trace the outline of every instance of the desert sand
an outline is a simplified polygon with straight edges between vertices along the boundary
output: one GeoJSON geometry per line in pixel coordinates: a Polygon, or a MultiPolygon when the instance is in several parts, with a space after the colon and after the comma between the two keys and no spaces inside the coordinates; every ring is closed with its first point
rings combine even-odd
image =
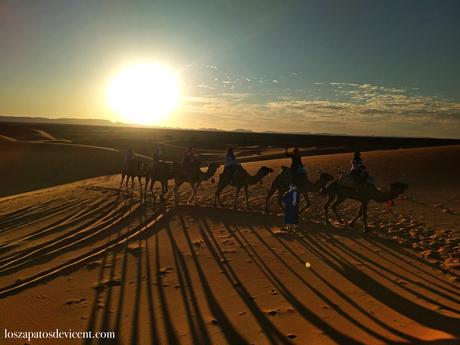
{"type": "MultiPolygon", "coordinates": [[[[253,174],[263,165],[274,168],[274,173],[250,188],[250,210],[246,209],[242,192],[236,209],[231,209],[234,189],[227,188],[222,195],[223,207],[213,208],[215,184],[208,180],[199,188],[196,205],[187,204],[190,188],[181,188],[178,206],[174,204],[171,191],[163,204],[149,194],[145,200],[139,195],[138,184],[132,195],[125,190],[118,194],[120,175],[100,170],[119,167],[120,152],[58,143],[40,143],[41,163],[62,164],[62,159],[75,156],[73,164],[55,178],[56,186],[0,198],[0,329],[31,331],[40,330],[116,331],[116,341],[64,340],[31,340],[31,344],[355,344],[458,344],[460,340],[460,235],[460,146],[406,149],[367,152],[362,155],[380,188],[394,182],[406,182],[410,189],[392,205],[372,203],[369,212],[370,233],[362,233],[360,221],[352,228],[338,224],[332,216],[332,225],[325,225],[322,210],[325,200],[323,196],[312,196],[312,207],[303,212],[299,230],[291,233],[280,232],[283,219],[275,198],[270,202],[270,215],[263,214],[267,190],[283,164],[289,165],[287,158],[244,163],[244,167],[253,174]],[[95,173],[106,176],[88,178],[88,170],[96,161],[100,166],[95,173]],[[82,164],[89,151],[101,153],[89,164],[82,164]],[[74,171],[73,182],[65,184],[65,176],[74,171]]],[[[323,170],[335,176],[349,168],[350,153],[303,157],[311,179],[315,181],[323,170]]],[[[346,219],[351,219],[359,205],[350,200],[339,209],[346,219]]],[[[38,163],[16,159],[20,164],[8,172],[19,177],[24,166],[37,167],[38,163]]],[[[38,145],[3,139],[5,145],[38,145]]],[[[40,188],[39,182],[25,179],[21,183],[34,185],[29,190],[40,188]]],[[[25,344],[23,340],[0,339],[7,344],[25,344]]]]}

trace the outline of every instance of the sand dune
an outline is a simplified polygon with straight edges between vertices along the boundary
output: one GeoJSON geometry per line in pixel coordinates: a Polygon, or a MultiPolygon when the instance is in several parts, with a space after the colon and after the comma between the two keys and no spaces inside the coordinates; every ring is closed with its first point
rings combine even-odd
{"type": "Polygon", "coordinates": [[[121,153],[112,149],[54,143],[0,142],[0,150],[2,157],[0,164],[0,196],[10,195],[75,181],[87,178],[115,173],[119,171],[123,158],[121,153]]]}
{"type": "MultiPolygon", "coordinates": [[[[244,164],[252,174],[262,165],[272,166],[276,172],[251,189],[251,210],[244,210],[242,197],[237,210],[228,209],[233,200],[233,189],[224,190],[222,198],[225,208],[212,209],[214,185],[207,181],[199,190],[197,206],[184,205],[191,191],[185,187],[180,194],[180,206],[174,206],[171,193],[164,204],[157,204],[149,194],[143,203],[137,190],[132,197],[124,191],[118,196],[119,176],[105,176],[0,199],[0,309],[7,311],[8,318],[0,317],[0,328],[23,330],[73,329],[78,330],[114,330],[117,335],[117,344],[366,344],[455,344],[459,342],[460,306],[458,256],[460,247],[458,218],[460,213],[459,164],[454,159],[460,152],[460,147],[367,152],[364,157],[380,186],[399,180],[409,184],[409,192],[393,206],[372,204],[369,214],[371,234],[362,234],[358,223],[354,230],[337,224],[324,225],[321,209],[325,199],[315,196],[312,208],[305,212],[298,232],[286,234],[279,231],[282,219],[275,199],[270,205],[271,215],[263,215],[266,191],[281,165],[289,164],[287,160],[266,161],[244,164]],[[447,168],[439,169],[442,161],[447,168]]],[[[304,157],[313,180],[323,169],[335,174],[348,168],[350,154],[304,157]]],[[[347,202],[340,210],[347,219],[357,210],[355,202],[347,202]]],[[[59,344],[63,341],[33,340],[31,344],[59,344]]],[[[81,341],[68,344],[106,344],[111,342],[81,341]]]]}

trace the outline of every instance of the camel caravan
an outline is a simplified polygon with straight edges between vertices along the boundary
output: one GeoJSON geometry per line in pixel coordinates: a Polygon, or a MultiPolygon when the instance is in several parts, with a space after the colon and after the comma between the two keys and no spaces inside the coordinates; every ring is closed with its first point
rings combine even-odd
{"type": "MultiPolygon", "coordinates": [[[[300,213],[311,205],[309,194],[326,195],[327,200],[324,206],[325,223],[330,223],[328,209],[332,209],[337,220],[341,224],[345,223],[336,208],[348,198],[359,202],[360,206],[356,215],[347,225],[352,226],[361,218],[363,225],[363,231],[368,231],[367,216],[368,205],[371,200],[381,203],[390,202],[408,189],[408,185],[404,183],[393,183],[388,191],[381,190],[376,187],[373,179],[369,174],[358,149],[355,151],[350,172],[336,178],[323,171],[316,181],[311,181],[308,177],[300,152],[296,147],[291,154],[286,147],[285,156],[291,158],[292,162],[290,167],[282,166],[280,172],[274,179],[267,193],[265,204],[265,213],[269,213],[269,203],[275,193],[281,209],[288,210],[287,198],[291,192],[299,200],[303,197],[306,206],[302,209],[298,209],[299,203],[294,202],[296,212],[300,213]]],[[[174,179],[174,201],[178,204],[178,193],[181,186],[185,183],[189,184],[192,190],[188,203],[195,203],[198,189],[201,183],[210,179],[214,182],[213,177],[220,168],[221,164],[213,162],[208,164],[204,171],[201,168],[201,163],[191,147],[187,149],[181,162],[170,162],[162,160],[162,153],[161,148],[157,147],[152,157],[152,163],[148,164],[142,159],[134,154],[132,149],[127,150],[121,174],[122,176],[119,189],[119,196],[122,191],[124,182],[129,193],[129,181],[131,180],[131,196],[134,190],[134,180],[138,180],[141,199],[147,197],[148,189],[155,199],[154,186],[157,181],[161,184],[161,193],[159,197],[162,201],[168,190],[168,182],[174,179]],[[145,179],[144,188],[141,182],[145,179]]],[[[237,208],[237,200],[241,190],[245,191],[246,209],[250,208],[248,192],[249,187],[258,183],[262,183],[263,178],[273,173],[273,169],[263,165],[253,176],[246,171],[236,158],[233,149],[229,148],[225,157],[224,169],[219,175],[214,198],[214,207],[221,207],[220,197],[224,188],[231,185],[235,189],[233,208],[237,208]]]]}

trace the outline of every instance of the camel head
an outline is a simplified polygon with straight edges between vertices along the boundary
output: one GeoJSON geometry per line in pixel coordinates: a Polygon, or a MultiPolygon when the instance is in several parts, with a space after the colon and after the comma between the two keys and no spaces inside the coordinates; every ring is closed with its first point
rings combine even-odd
{"type": "Polygon", "coordinates": [[[260,175],[260,181],[259,181],[262,186],[262,181],[263,177],[264,177],[272,173],[273,171],[273,169],[265,166],[262,166],[259,170],[257,174],[258,175],[260,175]]]}
{"type": "Polygon", "coordinates": [[[286,176],[290,176],[291,172],[291,169],[289,167],[285,166],[281,166],[280,176],[281,175],[286,176]]]}
{"type": "Polygon", "coordinates": [[[273,169],[265,166],[262,166],[259,170],[259,172],[263,175],[261,176],[265,176],[273,172],[273,169]]]}
{"type": "MultiPolygon", "coordinates": [[[[212,173],[214,175],[216,171],[220,168],[220,164],[219,163],[211,162],[208,167],[208,171],[212,173]]],[[[214,177],[211,177],[211,183],[214,184],[215,182],[215,181],[214,177]]]]}
{"type": "Polygon", "coordinates": [[[396,182],[398,183],[392,183],[391,186],[391,191],[395,193],[400,194],[404,193],[408,188],[408,185],[406,183],[402,183],[396,182]]]}

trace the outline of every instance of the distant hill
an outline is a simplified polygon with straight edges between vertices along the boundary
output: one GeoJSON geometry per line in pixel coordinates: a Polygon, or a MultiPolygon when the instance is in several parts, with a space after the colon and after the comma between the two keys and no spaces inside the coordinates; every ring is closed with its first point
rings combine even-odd
{"type": "Polygon", "coordinates": [[[9,122],[24,123],[33,123],[56,124],[63,124],[86,125],[93,125],[108,126],[120,125],[127,126],[121,123],[116,123],[109,120],[99,119],[88,119],[66,118],[61,118],[53,119],[42,117],[36,117],[16,116],[0,115],[0,122],[4,122],[11,123],[9,122]]]}
{"type": "Polygon", "coordinates": [[[253,133],[253,131],[252,130],[244,129],[236,129],[232,130],[232,132],[247,133],[253,133]]]}
{"type": "Polygon", "coordinates": [[[199,128],[198,131],[204,131],[217,132],[215,131],[219,132],[224,131],[224,130],[216,128],[199,128]]]}

